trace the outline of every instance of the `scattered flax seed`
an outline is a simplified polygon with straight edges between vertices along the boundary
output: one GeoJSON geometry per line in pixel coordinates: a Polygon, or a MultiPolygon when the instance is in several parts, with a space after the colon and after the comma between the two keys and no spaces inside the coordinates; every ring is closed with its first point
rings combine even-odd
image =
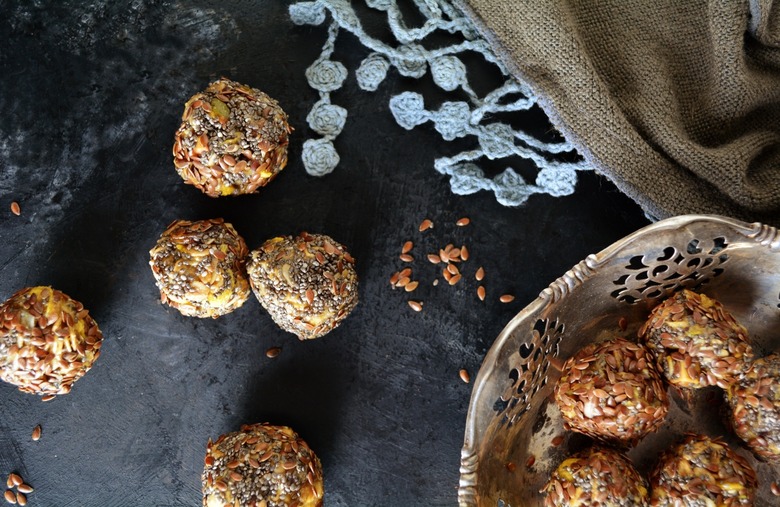
{"type": "Polygon", "coordinates": [[[430,228],[433,228],[434,225],[432,221],[428,219],[424,219],[419,226],[419,231],[422,232],[430,228]]]}
{"type": "Polygon", "coordinates": [[[407,302],[409,305],[414,311],[419,312],[423,309],[422,308],[423,303],[421,302],[411,300],[407,302]]]}
{"type": "Polygon", "coordinates": [[[461,274],[455,274],[449,279],[449,283],[450,285],[454,285],[458,283],[461,280],[462,276],[461,274]]]}
{"type": "Polygon", "coordinates": [[[507,462],[505,466],[506,468],[509,472],[513,472],[516,470],[516,466],[514,462],[507,462]]]}
{"type": "Polygon", "coordinates": [[[12,473],[10,473],[8,478],[7,480],[7,484],[9,488],[18,486],[24,483],[22,478],[18,474],[12,473]]]}
{"type": "Polygon", "coordinates": [[[404,287],[404,288],[406,292],[411,292],[415,290],[418,287],[419,283],[418,281],[413,281],[409,283],[404,287]]]}
{"type": "Polygon", "coordinates": [[[20,205],[15,201],[13,201],[10,206],[11,211],[14,215],[19,216],[21,213],[20,205]]]}
{"type": "Polygon", "coordinates": [[[408,277],[410,277],[412,273],[412,272],[411,268],[406,268],[399,272],[401,278],[408,277]]]}
{"type": "Polygon", "coordinates": [[[45,402],[53,400],[55,397],[55,395],[51,394],[47,394],[49,395],[44,395],[41,399],[41,401],[45,402]]]}
{"type": "Polygon", "coordinates": [[[438,255],[434,254],[428,254],[427,257],[430,263],[437,264],[441,262],[442,262],[442,260],[438,255]]]}
{"type": "Polygon", "coordinates": [[[438,279],[434,279],[432,283],[433,286],[437,286],[439,284],[439,280],[438,279]]]}
{"type": "Polygon", "coordinates": [[[486,297],[484,285],[483,287],[480,285],[477,289],[477,294],[480,300],[483,301],[485,300],[485,295],[486,297]]]}
{"type": "Polygon", "coordinates": [[[41,438],[42,430],[41,426],[40,425],[36,425],[33,430],[32,433],[31,437],[33,441],[37,441],[41,438]]]}
{"type": "Polygon", "coordinates": [[[413,256],[412,256],[408,254],[402,254],[399,256],[400,260],[401,260],[405,262],[411,262],[414,260],[413,256]]]}
{"type": "Polygon", "coordinates": [[[527,468],[531,468],[534,465],[535,461],[535,457],[534,455],[530,455],[526,462],[526,466],[527,468]]]}
{"type": "Polygon", "coordinates": [[[505,294],[501,296],[500,296],[499,300],[503,303],[508,303],[513,301],[514,300],[514,296],[510,294],[505,294]]]}
{"type": "Polygon", "coordinates": [[[772,494],[776,496],[780,496],[780,486],[777,482],[773,482],[770,487],[772,494]]]}
{"type": "Polygon", "coordinates": [[[468,260],[469,256],[469,252],[466,246],[464,244],[460,249],[460,256],[461,260],[466,261],[468,260]]]}
{"type": "Polygon", "coordinates": [[[479,267],[475,274],[475,278],[478,282],[479,281],[483,280],[485,273],[484,274],[484,269],[483,267],[479,267]]]}
{"type": "Polygon", "coordinates": [[[618,322],[618,325],[621,331],[626,331],[627,329],[627,320],[625,317],[621,317],[618,322]]]}
{"type": "Polygon", "coordinates": [[[27,504],[27,499],[25,495],[23,493],[19,492],[18,494],[17,492],[17,498],[16,498],[18,505],[22,506],[26,506],[27,504]]]}
{"type": "Polygon", "coordinates": [[[413,242],[409,241],[406,241],[403,246],[402,249],[401,253],[404,254],[405,254],[412,250],[413,246],[413,242]]]}
{"type": "Polygon", "coordinates": [[[392,274],[389,281],[392,286],[395,286],[400,278],[400,272],[396,272],[392,274]]]}
{"type": "Polygon", "coordinates": [[[556,447],[562,444],[564,440],[564,437],[561,435],[557,435],[559,436],[554,437],[551,442],[553,446],[557,446],[556,447]]]}
{"type": "Polygon", "coordinates": [[[4,494],[4,497],[7,502],[11,504],[16,504],[16,499],[17,501],[16,495],[10,490],[6,490],[4,494]]]}
{"type": "Polygon", "coordinates": [[[274,358],[278,356],[281,352],[281,348],[279,347],[272,347],[268,349],[267,348],[266,355],[268,358],[274,358]]]}
{"type": "Polygon", "coordinates": [[[404,276],[398,281],[397,286],[400,287],[404,287],[410,283],[412,281],[411,280],[408,276],[404,276]]]}
{"type": "Polygon", "coordinates": [[[470,223],[470,219],[466,217],[463,217],[456,221],[456,225],[459,226],[465,226],[469,224],[470,223]]]}
{"type": "Polygon", "coordinates": [[[459,374],[459,375],[461,379],[464,383],[469,383],[470,381],[470,377],[469,372],[465,369],[460,369],[459,374]]]}

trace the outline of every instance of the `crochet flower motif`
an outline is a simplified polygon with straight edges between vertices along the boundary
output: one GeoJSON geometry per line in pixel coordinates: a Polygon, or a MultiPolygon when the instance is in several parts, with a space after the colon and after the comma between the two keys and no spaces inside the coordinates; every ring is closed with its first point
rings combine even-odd
{"type": "Polygon", "coordinates": [[[319,91],[320,98],[306,118],[311,129],[322,137],[304,142],[302,157],[307,173],[320,177],[333,171],[340,161],[333,142],[343,129],[348,115],[346,108],[330,103],[330,93],[341,88],[349,73],[342,63],[332,59],[335,42],[341,29],[353,33],[370,51],[355,71],[356,84],[365,91],[377,91],[392,68],[401,76],[419,79],[430,73],[436,86],[446,92],[455,92],[469,100],[445,101],[436,109],[427,109],[423,95],[408,90],[390,98],[389,108],[398,125],[410,131],[429,121],[446,142],[472,135],[477,139],[478,148],[434,160],[434,169],[449,177],[452,192],[460,196],[484,190],[493,192],[498,202],[507,206],[517,206],[526,202],[531,195],[543,193],[553,196],[569,195],[575,191],[578,171],[591,169],[567,141],[545,139],[505,122],[506,113],[527,112],[537,107],[537,99],[528,85],[510,76],[486,40],[479,35],[475,27],[449,0],[412,0],[424,20],[421,27],[407,27],[396,0],[366,0],[367,7],[386,13],[388,25],[398,44],[393,46],[372,37],[365,31],[349,0],[318,0],[296,2],[289,6],[290,19],[297,25],[323,25],[329,16],[328,35],[319,58],[305,71],[310,87],[319,91]],[[470,86],[467,67],[459,55],[467,51],[479,53],[487,63],[497,66],[505,78],[505,82],[486,95],[480,96],[470,86]],[[532,183],[510,167],[491,179],[475,162],[480,159],[501,160],[519,156],[538,170],[532,183]],[[460,41],[444,47],[423,43],[433,32],[445,32],[458,37],[460,41]]]}

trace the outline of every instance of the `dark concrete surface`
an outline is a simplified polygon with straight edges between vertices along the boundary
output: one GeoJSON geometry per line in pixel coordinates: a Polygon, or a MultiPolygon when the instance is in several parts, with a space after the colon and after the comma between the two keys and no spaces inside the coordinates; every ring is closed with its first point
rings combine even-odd
{"type": "MultiPolygon", "coordinates": [[[[0,281],[0,300],[25,286],[52,285],[86,304],[105,335],[101,359],[70,393],[47,403],[0,384],[0,478],[17,471],[36,489],[29,497],[30,506],[199,506],[201,474],[206,441],[245,424],[265,421],[293,426],[321,457],[325,473],[326,506],[430,506],[455,504],[460,452],[471,387],[460,380],[458,371],[465,367],[475,378],[484,354],[505,324],[551,282],[580,260],[648,222],[636,205],[595,173],[582,174],[575,195],[558,198],[535,196],[521,208],[502,208],[489,193],[457,197],[433,167],[435,157],[458,153],[458,143],[444,143],[429,124],[407,132],[395,123],[386,105],[391,94],[432,87],[430,82],[400,78],[394,71],[374,94],[358,90],[353,71],[368,51],[347,34],[339,38],[336,55],[351,71],[349,81],[332,98],[351,112],[344,131],[336,142],[342,165],[321,180],[306,175],[299,156],[304,139],[314,136],[304,121],[318,94],[305,83],[304,70],[318,55],[326,34],[324,27],[297,27],[289,21],[286,1],[45,1],[0,3],[0,281]],[[350,248],[360,277],[360,305],[343,325],[325,337],[305,344],[277,328],[253,297],[235,313],[213,320],[187,318],[161,303],[148,264],[148,251],[171,220],[221,217],[234,224],[252,250],[270,236],[308,231],[329,234],[350,248]],[[294,126],[288,166],[273,183],[253,196],[213,199],[182,183],[172,166],[171,143],[186,99],[220,74],[259,88],[281,102],[294,126]],[[438,271],[423,258],[449,242],[467,245],[471,253],[461,284],[432,286],[438,271]],[[415,241],[413,270],[421,283],[413,298],[426,302],[418,314],[407,307],[408,294],[389,288],[389,275],[405,266],[397,257],[405,240],[415,241]],[[484,265],[488,300],[477,301],[473,274],[484,265]],[[422,235],[416,227],[427,216],[436,227],[422,235]],[[268,360],[264,351],[273,345],[283,348],[278,358],[268,360]],[[41,423],[44,437],[33,443],[29,435],[41,423]],[[517,297],[510,305],[497,302],[505,291],[517,297]],[[9,213],[12,200],[21,204],[21,217],[9,213]],[[453,222],[465,215],[472,224],[460,229],[453,222]]],[[[538,129],[548,129],[537,114],[512,119],[538,129]]]]}

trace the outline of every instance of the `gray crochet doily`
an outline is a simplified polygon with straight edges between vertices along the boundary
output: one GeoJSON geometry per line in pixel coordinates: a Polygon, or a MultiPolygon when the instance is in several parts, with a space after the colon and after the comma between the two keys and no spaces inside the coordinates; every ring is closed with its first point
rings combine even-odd
{"type": "Polygon", "coordinates": [[[429,72],[435,84],[444,92],[463,91],[468,97],[468,101],[446,101],[436,110],[426,109],[424,97],[419,93],[408,91],[391,97],[389,107],[398,125],[409,130],[430,121],[445,141],[475,135],[478,148],[435,160],[434,166],[437,171],[450,177],[450,185],[454,194],[465,195],[482,190],[491,190],[500,204],[511,206],[521,205],[533,194],[542,193],[559,196],[573,193],[577,180],[577,171],[592,169],[579,157],[559,155],[577,155],[569,142],[550,142],[500,121],[492,120],[496,114],[530,110],[537,102],[529,86],[510,76],[485,39],[480,37],[472,23],[451,3],[444,0],[410,0],[425,20],[420,27],[408,27],[395,0],[366,0],[367,7],[386,13],[388,26],[399,45],[391,46],[367,34],[353,5],[347,0],[317,0],[291,4],[289,13],[294,24],[321,25],[330,17],[327,40],[319,57],[306,71],[307,81],[321,95],[306,118],[311,129],[322,137],[305,141],[302,152],[304,166],[310,175],[323,176],[333,171],[340,161],[334,141],[343,129],[348,115],[347,109],[331,102],[330,92],[340,89],[348,76],[348,70],[342,63],[332,59],[336,40],[341,29],[353,33],[370,52],[355,71],[355,77],[360,88],[367,91],[377,90],[392,67],[402,76],[420,79],[429,72]],[[470,86],[467,66],[459,56],[468,51],[477,52],[498,68],[505,77],[503,84],[481,98],[470,86]],[[476,163],[481,159],[498,160],[518,156],[530,162],[536,169],[535,179],[531,183],[510,167],[491,179],[476,163]],[[459,42],[429,50],[423,43],[438,30],[459,37],[459,42]]]}

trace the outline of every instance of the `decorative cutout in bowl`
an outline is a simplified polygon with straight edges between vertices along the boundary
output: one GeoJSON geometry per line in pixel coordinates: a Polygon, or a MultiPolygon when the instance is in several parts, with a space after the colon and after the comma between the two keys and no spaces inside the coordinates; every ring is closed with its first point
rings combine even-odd
{"type": "MultiPolygon", "coordinates": [[[[749,332],[757,357],[780,349],[780,236],[774,227],[717,216],[687,215],[667,219],[640,229],[598,253],[590,255],[546,288],[539,297],[514,317],[502,331],[484,359],[472,391],[461,458],[459,497],[460,506],[520,507],[542,505],[540,490],[552,471],[567,454],[587,445],[587,438],[564,431],[560,413],[551,396],[560,373],[555,367],[588,343],[618,334],[636,340],[636,332],[654,306],[682,287],[701,292],[720,301],[749,332]]],[[[659,431],[643,439],[628,455],[646,476],[659,452],[690,431],[723,436],[730,445],[749,460],[760,480],[756,505],[774,505],[778,500],[770,491],[771,482],[780,480],[780,467],[757,461],[729,430],[721,409],[722,392],[715,388],[700,389],[687,401],[674,395],[668,418],[659,431]]]]}

